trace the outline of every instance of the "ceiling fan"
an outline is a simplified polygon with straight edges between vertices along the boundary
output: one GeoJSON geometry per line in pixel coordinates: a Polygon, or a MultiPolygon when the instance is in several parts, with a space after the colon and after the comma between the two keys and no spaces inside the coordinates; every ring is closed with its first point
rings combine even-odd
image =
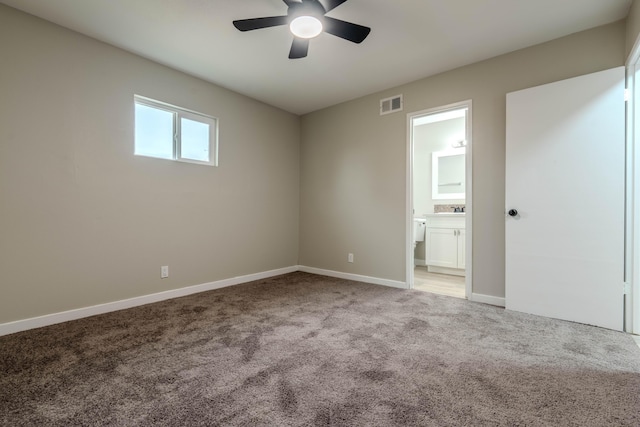
{"type": "Polygon", "coordinates": [[[331,34],[354,43],[360,43],[367,37],[371,30],[371,28],[325,16],[325,14],[348,0],[345,0],[293,0],[282,0],[288,6],[287,15],[246,19],[233,21],[233,25],[242,32],[288,24],[294,37],[289,55],[290,59],[302,58],[307,56],[310,40],[323,32],[331,34]]]}

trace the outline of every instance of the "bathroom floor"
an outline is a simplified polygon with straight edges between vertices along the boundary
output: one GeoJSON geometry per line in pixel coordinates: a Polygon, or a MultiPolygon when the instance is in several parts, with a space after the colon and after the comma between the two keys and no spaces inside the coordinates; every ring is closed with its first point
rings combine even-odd
{"type": "Polygon", "coordinates": [[[448,275],[428,272],[426,268],[421,266],[414,269],[414,289],[416,290],[423,291],[460,298],[465,298],[465,277],[461,276],[448,275]]]}

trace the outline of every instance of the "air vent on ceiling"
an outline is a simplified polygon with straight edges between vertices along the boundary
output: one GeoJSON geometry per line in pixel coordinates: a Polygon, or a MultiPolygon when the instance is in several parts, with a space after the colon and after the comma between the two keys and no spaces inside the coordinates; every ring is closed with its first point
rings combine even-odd
{"type": "Polygon", "coordinates": [[[403,98],[402,94],[380,100],[380,115],[383,115],[399,111],[402,111],[403,107],[403,98]]]}

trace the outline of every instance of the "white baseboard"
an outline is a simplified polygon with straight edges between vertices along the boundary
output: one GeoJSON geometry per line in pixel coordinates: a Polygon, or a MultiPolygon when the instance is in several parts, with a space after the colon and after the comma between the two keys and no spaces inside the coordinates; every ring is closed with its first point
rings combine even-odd
{"type": "Polygon", "coordinates": [[[378,278],[354,274],[335,271],[303,266],[299,266],[299,271],[315,274],[344,279],[379,285],[382,285],[396,288],[407,289],[407,284],[404,282],[378,278]]]}
{"type": "Polygon", "coordinates": [[[414,258],[414,265],[417,266],[426,266],[426,260],[422,259],[420,259],[414,258]]]}
{"type": "Polygon", "coordinates": [[[470,300],[476,302],[483,303],[496,306],[505,307],[505,298],[475,293],[472,293],[470,300]]]}
{"type": "Polygon", "coordinates": [[[0,336],[6,335],[27,330],[106,313],[130,308],[207,291],[226,287],[298,271],[298,265],[279,269],[231,278],[152,294],[108,303],[61,312],[37,317],[0,324],[0,336]]]}
{"type": "MultiPolygon", "coordinates": [[[[137,297],[42,316],[0,324],[0,336],[83,318],[106,313],[135,307],[202,292],[213,290],[298,271],[314,274],[403,289],[408,289],[405,282],[341,272],[304,266],[292,266],[279,269],[236,277],[137,297]]],[[[470,300],[477,302],[504,307],[505,299],[481,294],[472,294],[470,300]]]]}
{"type": "Polygon", "coordinates": [[[462,277],[466,276],[466,270],[464,269],[458,269],[443,267],[433,266],[429,265],[431,266],[427,266],[427,271],[436,273],[452,275],[458,276],[462,276],[462,277]]]}

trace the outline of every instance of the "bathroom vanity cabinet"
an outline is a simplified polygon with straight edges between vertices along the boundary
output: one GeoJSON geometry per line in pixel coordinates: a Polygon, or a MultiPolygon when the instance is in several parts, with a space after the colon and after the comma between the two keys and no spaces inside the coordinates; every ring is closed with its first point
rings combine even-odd
{"type": "Polygon", "coordinates": [[[426,264],[429,271],[433,272],[465,276],[465,214],[431,214],[426,216],[426,236],[425,240],[426,248],[426,264]]]}

